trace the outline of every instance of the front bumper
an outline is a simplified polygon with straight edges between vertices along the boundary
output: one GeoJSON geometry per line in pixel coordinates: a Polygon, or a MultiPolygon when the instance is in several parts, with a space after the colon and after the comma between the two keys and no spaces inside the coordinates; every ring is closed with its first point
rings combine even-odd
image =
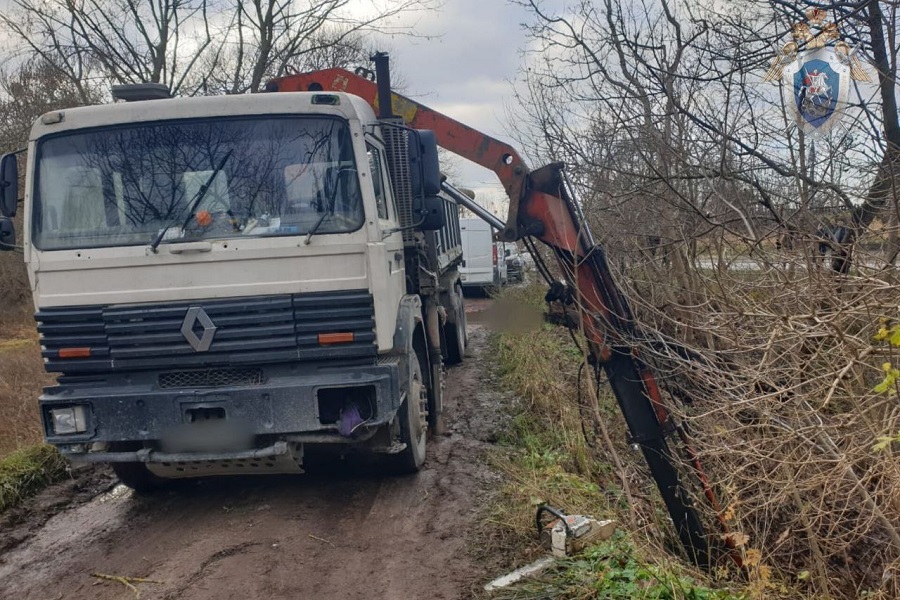
{"type": "MultiPolygon", "coordinates": [[[[127,452],[99,452],[93,460],[111,462],[161,462],[185,451],[177,442],[191,437],[192,431],[208,433],[208,420],[198,421],[198,415],[230,426],[222,436],[237,427],[251,443],[229,448],[228,440],[217,440],[217,445],[229,450],[206,453],[218,457],[271,448],[280,440],[304,443],[352,443],[360,437],[338,435],[339,424],[335,418],[345,397],[358,403],[365,419],[365,430],[372,430],[391,422],[401,401],[399,361],[382,360],[375,364],[320,367],[284,368],[268,372],[264,382],[254,385],[193,389],[159,389],[152,374],[137,375],[93,384],[65,385],[47,389],[40,399],[46,440],[70,455],[85,454],[89,448],[128,448],[127,452]],[[84,431],[62,435],[55,433],[50,410],[84,405],[86,413],[84,431]]],[[[204,453],[192,445],[188,450],[195,458],[204,453]]]]}
{"type": "Polygon", "coordinates": [[[202,453],[173,453],[158,451],[147,448],[135,451],[121,452],[66,452],[68,456],[83,462],[124,463],[138,462],[149,463],[160,463],[198,461],[240,460],[249,460],[275,457],[287,454],[291,449],[286,441],[279,441],[270,446],[256,449],[237,451],[229,451],[202,453]]]}

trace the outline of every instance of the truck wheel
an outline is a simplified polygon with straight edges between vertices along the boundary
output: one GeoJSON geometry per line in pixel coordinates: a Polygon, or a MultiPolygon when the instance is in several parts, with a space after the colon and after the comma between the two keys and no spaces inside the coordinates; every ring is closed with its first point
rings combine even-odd
{"type": "Polygon", "coordinates": [[[454,322],[446,324],[444,330],[447,348],[446,358],[445,362],[449,365],[456,365],[463,361],[467,344],[467,329],[465,309],[463,302],[463,297],[461,288],[456,288],[456,292],[458,300],[454,322]]]}
{"type": "Polygon", "coordinates": [[[425,459],[427,423],[428,392],[419,360],[414,349],[410,354],[410,360],[412,364],[412,372],[406,399],[398,412],[400,441],[407,445],[403,451],[391,457],[393,470],[399,473],[414,473],[419,471],[425,459]]]}
{"type": "Polygon", "coordinates": [[[144,464],[139,462],[128,462],[124,463],[112,463],[112,468],[121,483],[135,491],[139,495],[149,495],[163,486],[166,480],[150,472],[144,464]]]}

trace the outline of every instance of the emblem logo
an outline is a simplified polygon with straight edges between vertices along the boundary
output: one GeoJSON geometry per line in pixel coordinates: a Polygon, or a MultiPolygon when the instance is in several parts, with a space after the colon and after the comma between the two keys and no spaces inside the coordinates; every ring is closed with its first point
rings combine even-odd
{"type": "Polygon", "coordinates": [[[202,307],[190,307],[187,312],[181,326],[181,333],[194,350],[196,352],[204,352],[209,349],[213,340],[217,328],[202,307]],[[194,330],[198,324],[203,330],[200,336],[194,330]]]}
{"type": "Polygon", "coordinates": [[[783,88],[784,101],[788,106],[792,106],[796,114],[798,125],[804,129],[807,134],[824,134],[838,122],[849,97],[849,70],[836,60],[835,52],[830,48],[821,48],[804,54],[802,58],[785,69],[785,77],[790,83],[783,88]]]}
{"type": "Polygon", "coordinates": [[[856,55],[858,48],[851,50],[848,44],[841,40],[836,24],[824,21],[826,14],[823,9],[812,9],[806,12],[809,23],[796,23],[792,30],[793,41],[788,42],[779,50],[763,80],[764,82],[783,83],[782,90],[784,105],[794,112],[796,124],[808,135],[822,135],[836,125],[848,103],[851,79],[862,81],[872,81],[856,55]]]}

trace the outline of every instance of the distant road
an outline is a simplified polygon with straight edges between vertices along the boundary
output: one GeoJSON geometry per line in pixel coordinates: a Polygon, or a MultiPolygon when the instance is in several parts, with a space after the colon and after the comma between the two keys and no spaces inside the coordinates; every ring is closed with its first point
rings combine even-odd
{"type": "MultiPolygon", "coordinates": [[[[802,257],[794,255],[780,258],[770,256],[765,260],[754,259],[753,257],[740,257],[726,261],[727,269],[731,271],[760,271],[773,267],[781,269],[792,263],[797,268],[806,268],[806,262],[802,257]]],[[[854,259],[854,267],[864,266],[869,269],[879,269],[883,267],[883,262],[873,257],[866,257],[861,261],[854,259]]],[[[713,270],[718,268],[718,260],[710,258],[697,258],[694,263],[696,267],[700,269],[713,270]]],[[[820,263],[826,268],[830,268],[830,258],[820,258],[820,263]]]]}

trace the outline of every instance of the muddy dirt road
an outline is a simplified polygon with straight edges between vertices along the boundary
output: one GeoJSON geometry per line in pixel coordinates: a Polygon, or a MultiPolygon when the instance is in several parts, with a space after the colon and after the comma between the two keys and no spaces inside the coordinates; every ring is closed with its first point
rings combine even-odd
{"type": "MultiPolygon", "coordinates": [[[[496,486],[498,476],[484,467],[481,458],[500,426],[496,411],[503,398],[486,379],[486,330],[471,323],[469,360],[448,372],[446,400],[448,434],[430,441],[425,469],[415,476],[389,478],[367,474],[365,467],[333,463],[322,473],[291,477],[265,477],[191,482],[147,499],[136,497],[102,473],[57,486],[36,500],[29,511],[9,516],[0,525],[0,597],[21,599],[131,599],[135,595],[121,583],[92,577],[91,573],[146,578],[157,583],[136,583],[144,600],[255,599],[453,599],[470,597],[474,585],[487,574],[467,554],[467,539],[487,490],[496,486]]],[[[488,301],[474,300],[469,310],[484,308],[488,301]]]]}

